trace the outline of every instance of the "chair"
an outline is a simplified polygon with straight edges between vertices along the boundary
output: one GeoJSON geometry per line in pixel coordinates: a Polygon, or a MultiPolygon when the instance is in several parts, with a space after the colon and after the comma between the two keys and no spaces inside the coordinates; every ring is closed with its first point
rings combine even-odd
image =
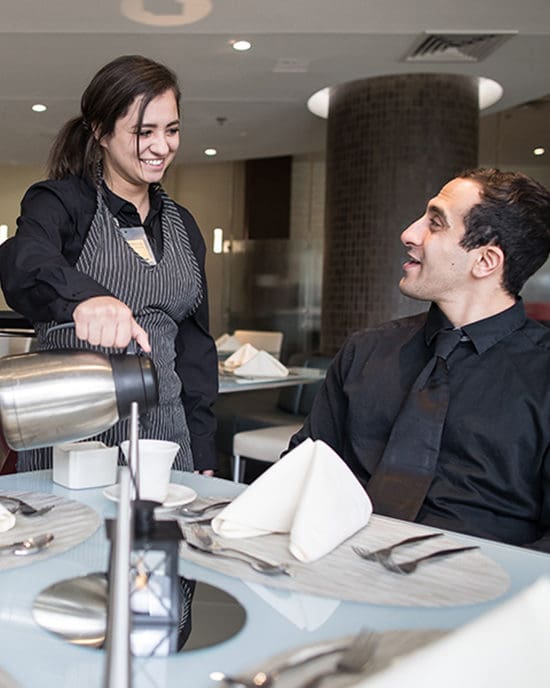
{"type": "Polygon", "coordinates": [[[301,423],[291,425],[275,426],[237,433],[233,439],[233,481],[240,482],[244,478],[245,461],[244,457],[268,463],[273,463],[277,461],[282,453],[288,446],[291,437],[302,427],[301,423]]]}
{"type": "Polygon", "coordinates": [[[234,338],[238,340],[242,344],[249,343],[257,349],[266,351],[279,360],[281,352],[283,339],[283,333],[279,331],[236,330],[233,333],[234,338]]]}
{"type": "MultiPolygon", "coordinates": [[[[262,423],[263,418],[244,418],[240,419],[241,426],[245,423],[260,423],[260,427],[244,429],[233,434],[232,461],[232,475],[234,482],[243,481],[247,458],[266,463],[273,463],[279,459],[281,453],[287,448],[290,438],[301,428],[306,417],[310,412],[316,395],[322,383],[322,381],[307,385],[301,385],[293,390],[289,388],[280,392],[278,404],[279,408],[285,408],[288,412],[284,414],[293,423],[286,422],[271,424],[262,423]]],[[[303,362],[304,367],[327,369],[331,361],[330,357],[318,356],[309,356],[303,362]]]]}

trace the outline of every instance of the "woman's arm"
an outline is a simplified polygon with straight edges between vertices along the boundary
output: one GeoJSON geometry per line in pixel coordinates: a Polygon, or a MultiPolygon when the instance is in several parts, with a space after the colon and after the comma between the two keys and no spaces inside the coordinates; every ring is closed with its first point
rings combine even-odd
{"type": "Polygon", "coordinates": [[[58,181],[41,182],[32,186],[23,199],[16,235],[0,248],[0,278],[7,302],[15,310],[34,322],[46,322],[52,320],[62,323],[74,319],[77,337],[94,345],[125,347],[133,337],[146,352],[150,350],[147,334],[135,321],[130,309],[100,284],[74,268],[95,212],[95,189],[77,177],[58,181]]]}
{"type": "Polygon", "coordinates": [[[94,280],[76,270],[74,266],[80,254],[87,231],[95,210],[95,199],[82,193],[76,180],[69,182],[43,182],[33,185],[23,197],[16,235],[0,246],[0,278],[5,297],[10,306],[33,322],[54,320],[58,322],[69,322],[77,305],[86,299],[97,296],[112,296],[109,292],[94,280]]]}

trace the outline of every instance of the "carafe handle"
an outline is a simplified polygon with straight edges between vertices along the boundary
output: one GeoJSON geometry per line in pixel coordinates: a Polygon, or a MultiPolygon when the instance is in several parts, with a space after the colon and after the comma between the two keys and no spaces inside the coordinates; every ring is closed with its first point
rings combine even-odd
{"type": "MultiPolygon", "coordinates": [[[[142,355],[144,354],[143,350],[136,341],[135,339],[131,339],[125,350],[125,353],[131,355],[142,355]]],[[[66,329],[75,329],[75,322],[68,322],[55,325],[47,329],[45,336],[46,338],[52,332],[61,330],[66,329]]]]}

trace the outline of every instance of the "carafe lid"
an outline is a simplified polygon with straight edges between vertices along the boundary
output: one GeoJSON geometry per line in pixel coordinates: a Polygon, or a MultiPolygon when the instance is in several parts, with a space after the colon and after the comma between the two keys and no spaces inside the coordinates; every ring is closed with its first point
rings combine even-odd
{"type": "Polygon", "coordinates": [[[155,407],[158,403],[158,380],[156,370],[150,358],[140,355],[112,354],[110,358],[116,394],[116,399],[119,418],[129,418],[132,402],[137,402],[141,414],[155,407]]]}

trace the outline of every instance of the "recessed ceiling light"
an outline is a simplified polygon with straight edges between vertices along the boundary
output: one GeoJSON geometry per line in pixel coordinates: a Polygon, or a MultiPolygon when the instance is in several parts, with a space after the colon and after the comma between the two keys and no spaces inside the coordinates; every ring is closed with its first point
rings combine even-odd
{"type": "Polygon", "coordinates": [[[545,154],[545,148],[543,147],[537,147],[533,149],[533,154],[536,156],[540,156],[545,154]]]}
{"type": "Polygon", "coordinates": [[[43,104],[38,103],[33,105],[32,106],[32,110],[35,112],[44,112],[47,110],[47,106],[43,104]]]}
{"type": "MultiPolygon", "coordinates": [[[[478,82],[478,101],[480,110],[487,108],[496,103],[503,96],[503,88],[497,81],[483,77],[479,77],[478,82]]],[[[312,94],[307,102],[307,107],[309,111],[318,116],[325,119],[328,117],[330,94],[330,87],[326,87],[312,94]]]]}
{"type": "Polygon", "coordinates": [[[245,40],[235,40],[237,41],[232,41],[231,44],[232,48],[237,51],[247,51],[251,49],[252,45],[249,41],[245,40]]]}
{"type": "Polygon", "coordinates": [[[204,154],[208,156],[213,156],[217,155],[217,149],[213,148],[208,148],[204,150],[204,154]]]}

